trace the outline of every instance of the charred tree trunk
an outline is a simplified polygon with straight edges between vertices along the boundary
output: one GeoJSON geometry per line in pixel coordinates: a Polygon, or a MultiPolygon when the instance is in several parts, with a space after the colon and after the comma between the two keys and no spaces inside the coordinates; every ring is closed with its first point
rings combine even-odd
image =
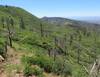
{"type": "Polygon", "coordinates": [[[43,31],[43,26],[44,25],[40,24],[40,29],[41,37],[43,37],[44,36],[43,31]]]}
{"type": "Polygon", "coordinates": [[[73,36],[71,34],[70,36],[70,47],[72,44],[73,40],[73,36]]]}
{"type": "Polygon", "coordinates": [[[54,54],[54,62],[56,59],[56,49],[55,47],[54,54]]]}
{"type": "Polygon", "coordinates": [[[10,34],[9,36],[9,44],[11,48],[12,46],[12,39],[10,34]]]}
{"type": "Polygon", "coordinates": [[[55,62],[57,52],[57,48],[58,42],[57,38],[55,37],[54,41],[55,43],[54,54],[54,60],[55,62]]]}
{"type": "Polygon", "coordinates": [[[7,18],[7,26],[8,34],[9,44],[11,48],[12,46],[12,34],[10,29],[10,25],[9,18],[7,18]]]}
{"type": "Polygon", "coordinates": [[[48,54],[50,58],[51,55],[51,49],[48,49],[48,54]]]}
{"type": "Polygon", "coordinates": [[[77,54],[77,63],[80,64],[80,49],[78,49],[77,54]]]}
{"type": "Polygon", "coordinates": [[[5,20],[3,16],[1,19],[1,20],[3,28],[4,28],[5,24],[4,26],[5,20]]]}
{"type": "Polygon", "coordinates": [[[20,24],[19,24],[21,29],[25,29],[25,24],[23,18],[24,17],[20,17],[20,24]]]}
{"type": "Polygon", "coordinates": [[[5,58],[7,58],[7,50],[8,52],[7,47],[7,42],[6,40],[4,46],[4,50],[5,54],[4,52],[5,58]]]}

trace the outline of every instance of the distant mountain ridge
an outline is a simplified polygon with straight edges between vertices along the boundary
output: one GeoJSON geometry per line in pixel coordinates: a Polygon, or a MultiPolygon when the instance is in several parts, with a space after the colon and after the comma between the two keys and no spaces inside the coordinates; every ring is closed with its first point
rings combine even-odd
{"type": "Polygon", "coordinates": [[[74,22],[71,20],[66,18],[58,17],[43,17],[42,20],[48,22],[52,24],[57,24],[61,25],[62,24],[66,24],[66,20],[68,22],[74,22]]]}
{"type": "Polygon", "coordinates": [[[41,19],[41,20],[52,24],[58,25],[62,26],[60,25],[65,25],[78,26],[92,26],[90,27],[94,26],[92,27],[96,26],[98,26],[96,27],[100,26],[99,24],[92,23],[85,21],[78,20],[65,18],[59,17],[44,17],[42,18],[41,19]]]}
{"type": "Polygon", "coordinates": [[[86,17],[72,17],[73,19],[83,21],[91,23],[100,24],[100,16],[88,16],[86,17]]]}

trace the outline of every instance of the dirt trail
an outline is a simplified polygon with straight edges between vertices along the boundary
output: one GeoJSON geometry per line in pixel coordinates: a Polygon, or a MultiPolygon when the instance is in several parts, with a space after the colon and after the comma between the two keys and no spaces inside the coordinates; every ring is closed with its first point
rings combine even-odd
{"type": "MultiPolygon", "coordinates": [[[[4,69],[5,65],[9,64],[18,65],[22,64],[21,63],[21,61],[20,60],[23,55],[27,55],[31,56],[31,54],[26,54],[26,53],[21,51],[17,51],[14,49],[8,46],[7,49],[8,49],[7,56],[7,60],[5,62],[1,63],[0,64],[0,77],[8,77],[7,73],[6,72],[5,67],[4,69]]],[[[9,77],[24,77],[24,76],[23,74],[21,70],[20,73],[16,73],[16,70],[12,70],[14,71],[10,73],[12,75],[10,76],[9,77]]],[[[45,76],[48,77],[60,77],[52,74],[51,74],[45,73],[45,76]]],[[[35,76],[29,76],[32,77],[37,77],[35,76]]]]}
{"type": "Polygon", "coordinates": [[[8,54],[7,52],[8,56],[7,59],[8,57],[7,62],[8,62],[12,64],[20,64],[20,59],[22,55],[24,55],[22,52],[18,53],[17,51],[12,48],[8,47],[8,54]]]}
{"type": "MultiPolygon", "coordinates": [[[[23,55],[25,54],[21,52],[19,53],[12,48],[11,49],[8,45],[7,49],[8,49],[7,55],[7,59],[6,62],[0,63],[0,77],[8,77],[4,68],[4,67],[6,64],[10,64],[17,65],[15,64],[19,65],[20,63],[20,59],[22,55],[23,55]]],[[[12,77],[23,77],[23,76],[16,74],[12,77]]]]}
{"type": "Polygon", "coordinates": [[[3,67],[5,63],[0,63],[0,77],[7,77],[4,70],[4,67],[3,67]]]}

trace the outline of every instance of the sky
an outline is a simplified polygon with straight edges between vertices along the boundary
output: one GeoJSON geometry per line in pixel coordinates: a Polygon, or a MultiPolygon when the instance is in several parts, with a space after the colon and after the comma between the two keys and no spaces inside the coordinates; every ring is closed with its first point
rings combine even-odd
{"type": "Polygon", "coordinates": [[[82,17],[89,16],[100,16],[100,0],[0,0],[0,5],[8,5],[15,6],[23,8],[33,14],[38,17],[45,17],[43,16],[52,17],[67,17],[82,16],[82,17]]]}

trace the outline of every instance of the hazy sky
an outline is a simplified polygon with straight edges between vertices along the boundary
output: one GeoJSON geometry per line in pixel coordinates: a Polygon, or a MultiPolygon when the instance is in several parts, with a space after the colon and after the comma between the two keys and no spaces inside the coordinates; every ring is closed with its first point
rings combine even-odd
{"type": "Polygon", "coordinates": [[[5,4],[10,5],[21,7],[25,9],[35,15],[39,17],[47,16],[51,17],[49,16],[63,17],[78,16],[100,16],[100,0],[0,0],[0,5],[7,5],[5,4]]]}

